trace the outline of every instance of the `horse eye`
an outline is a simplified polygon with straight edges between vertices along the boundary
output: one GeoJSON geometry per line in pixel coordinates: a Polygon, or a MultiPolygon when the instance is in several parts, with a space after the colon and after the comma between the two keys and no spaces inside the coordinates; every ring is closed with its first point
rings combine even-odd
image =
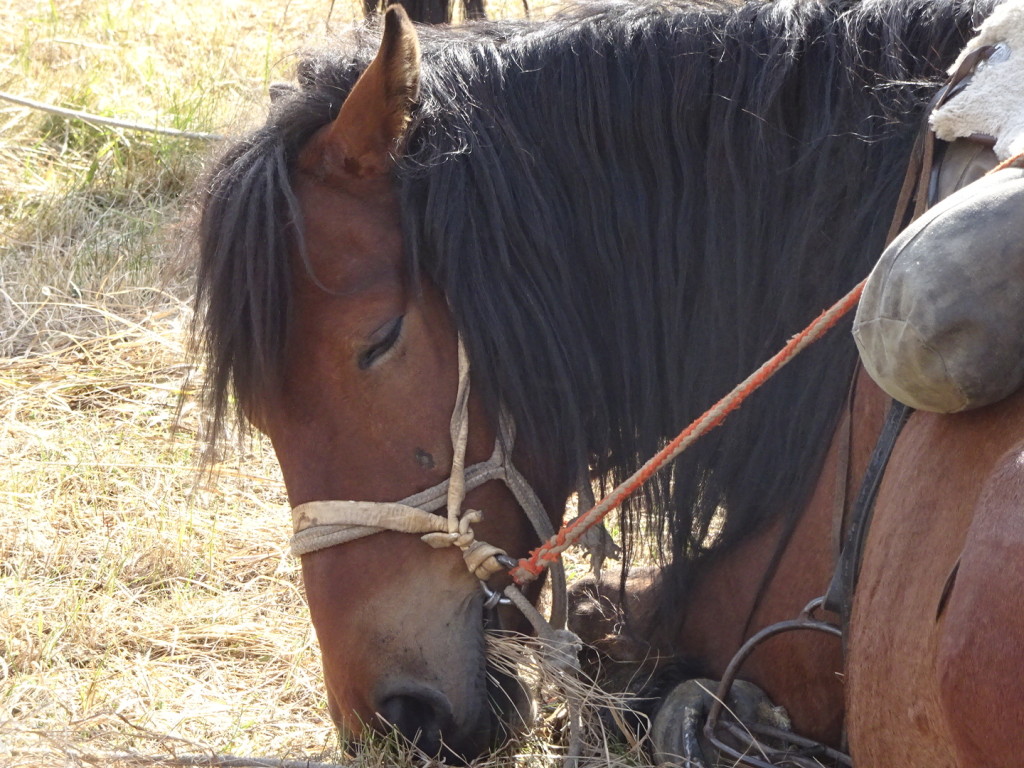
{"type": "Polygon", "coordinates": [[[365,370],[373,365],[394,346],[400,335],[403,323],[404,316],[400,316],[378,330],[374,335],[379,338],[360,354],[357,362],[359,369],[365,370]]]}

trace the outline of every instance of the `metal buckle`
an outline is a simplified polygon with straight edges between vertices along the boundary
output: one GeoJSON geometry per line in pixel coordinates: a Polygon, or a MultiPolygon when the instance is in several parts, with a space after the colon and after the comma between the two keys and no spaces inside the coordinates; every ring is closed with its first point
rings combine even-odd
{"type": "Polygon", "coordinates": [[[500,591],[492,590],[485,582],[481,581],[479,583],[484,595],[484,603],[483,607],[485,611],[490,611],[501,605],[512,605],[511,600],[500,591]]]}

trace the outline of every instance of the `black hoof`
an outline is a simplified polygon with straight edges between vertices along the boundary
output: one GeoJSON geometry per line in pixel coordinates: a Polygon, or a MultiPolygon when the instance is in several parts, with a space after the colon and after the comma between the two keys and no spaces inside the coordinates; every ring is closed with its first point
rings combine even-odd
{"type": "MultiPolygon", "coordinates": [[[[653,721],[651,737],[656,765],[666,768],[713,768],[718,765],[719,753],[706,739],[703,732],[709,709],[712,705],[719,682],[707,679],[692,679],[679,684],[665,697],[653,721]]],[[[788,729],[788,718],[782,708],[776,707],[758,687],[745,681],[736,681],[732,686],[725,704],[730,717],[742,723],[762,723],[778,728],[788,729]]]]}

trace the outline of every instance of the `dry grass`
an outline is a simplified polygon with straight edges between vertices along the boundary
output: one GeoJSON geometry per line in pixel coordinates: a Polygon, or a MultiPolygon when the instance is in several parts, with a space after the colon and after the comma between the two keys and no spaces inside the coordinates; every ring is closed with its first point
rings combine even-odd
{"type": "MultiPolygon", "coordinates": [[[[187,275],[179,245],[188,216],[187,191],[194,184],[209,146],[150,134],[101,130],[20,107],[0,104],[0,467],[0,736],[0,763],[11,765],[80,765],[92,755],[114,752],[224,751],[278,755],[319,755],[335,743],[322,706],[316,649],[301,599],[295,565],[282,552],[287,532],[282,488],[272,455],[258,442],[244,455],[225,456],[218,481],[197,486],[195,444],[201,416],[187,405],[180,433],[171,435],[185,364],[183,328],[188,324],[187,275]]],[[[267,82],[287,73],[287,53],[324,27],[324,2],[205,4],[89,1],[58,3],[13,0],[0,13],[0,88],[26,97],[122,119],[187,129],[233,132],[258,119],[267,82]]]]}
{"type": "Polygon", "coordinates": [[[0,737],[11,765],[43,765],[40,749],[56,759],[64,750],[132,749],[151,732],[228,751],[270,754],[318,754],[333,740],[322,708],[316,648],[302,605],[295,564],[283,553],[287,530],[282,489],[272,455],[257,443],[249,454],[227,457],[216,482],[197,486],[194,434],[200,414],[187,412],[177,437],[170,435],[182,373],[182,323],[186,310],[136,308],[131,316],[115,313],[106,302],[66,299],[57,303],[71,313],[75,328],[93,327],[93,335],[69,336],[64,348],[4,360],[0,389],[0,451],[5,458],[0,502],[7,512],[0,536],[0,737]]]}
{"type": "MultiPolygon", "coordinates": [[[[338,745],[326,713],[316,644],[303,602],[297,564],[284,553],[289,527],[283,486],[269,446],[259,440],[222,456],[215,478],[199,481],[197,447],[203,417],[187,392],[179,431],[172,430],[186,366],[184,330],[188,324],[188,265],[181,258],[190,215],[188,197],[210,148],[199,142],[96,128],[0,102],[0,511],[0,766],[133,765],[143,755],[226,753],[367,765],[408,764],[412,756],[399,744],[349,755],[338,745]]],[[[0,90],[60,105],[133,121],[192,130],[234,133],[262,119],[267,85],[290,74],[290,52],[356,17],[354,5],[320,0],[193,2],[162,3],[155,0],[7,0],[0,9],[0,90]]],[[[548,740],[561,726],[557,679],[539,731],[495,764],[550,763],[556,755],[548,740]]],[[[591,734],[597,762],[610,762],[602,733],[591,734]]]]}

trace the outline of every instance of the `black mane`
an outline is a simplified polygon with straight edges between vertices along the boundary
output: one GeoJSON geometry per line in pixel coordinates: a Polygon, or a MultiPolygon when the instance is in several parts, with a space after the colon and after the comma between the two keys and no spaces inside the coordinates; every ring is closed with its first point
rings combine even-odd
{"type": "MultiPolygon", "coordinates": [[[[744,5],[663,3],[590,5],[550,21],[490,23],[450,29],[422,29],[422,99],[394,179],[400,190],[410,267],[425,270],[446,293],[471,353],[475,386],[493,405],[504,400],[517,420],[521,441],[559,466],[595,466],[610,483],[625,476],[866,274],[879,252],[924,104],[988,6],[963,0],[837,0],[833,2],[751,2],[744,5]]],[[[300,88],[273,112],[266,126],[228,152],[215,170],[204,210],[198,290],[216,420],[224,415],[232,386],[244,403],[275,377],[288,314],[287,245],[297,213],[287,177],[302,144],[336,112],[377,41],[372,30],[346,52],[307,58],[299,67],[300,88]]],[[[694,446],[629,509],[630,530],[645,509],[668,531],[666,550],[681,563],[733,544],[769,517],[798,514],[815,479],[854,364],[855,349],[842,327],[787,368],[721,427],[694,446]],[[707,536],[717,510],[726,510],[721,534],[707,536]]]]}

